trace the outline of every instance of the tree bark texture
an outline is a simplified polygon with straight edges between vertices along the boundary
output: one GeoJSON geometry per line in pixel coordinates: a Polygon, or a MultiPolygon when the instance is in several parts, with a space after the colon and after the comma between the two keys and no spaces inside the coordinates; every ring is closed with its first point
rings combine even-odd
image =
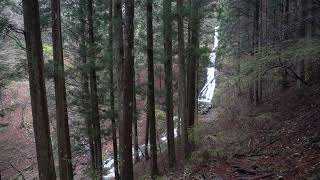
{"type": "Polygon", "coordinates": [[[164,37],[164,51],[165,49],[164,56],[165,75],[166,95],[166,109],[167,129],[168,151],[169,167],[172,168],[175,166],[176,162],[175,148],[174,135],[173,109],[173,102],[172,81],[172,13],[171,6],[172,8],[171,0],[164,0],[163,3],[163,15],[164,37]]]}
{"type": "Polygon", "coordinates": [[[151,176],[155,177],[153,176],[159,175],[159,173],[157,161],[157,146],[156,129],[155,108],[154,86],[154,74],[153,53],[153,9],[152,5],[153,0],[147,0],[147,12],[146,16],[147,26],[147,53],[148,75],[148,80],[147,101],[147,120],[150,124],[150,134],[151,156],[151,176]]]}
{"type": "Polygon", "coordinates": [[[186,79],[187,75],[186,71],[185,54],[184,30],[183,17],[183,11],[184,7],[183,4],[183,0],[177,0],[177,11],[178,15],[177,15],[178,37],[178,51],[179,73],[179,104],[179,111],[181,122],[181,130],[183,149],[185,157],[189,156],[188,155],[188,124],[186,116],[187,111],[185,106],[186,104],[185,102],[187,98],[186,93],[186,79]]]}
{"type": "Polygon", "coordinates": [[[41,32],[40,28],[39,5],[38,0],[22,0],[23,5],[24,27],[26,45],[26,49],[28,65],[29,83],[30,88],[31,102],[34,132],[37,156],[38,169],[39,175],[39,179],[54,180],[56,179],[55,169],[50,135],[50,130],[47,104],[45,83],[44,76],[44,62],[42,49],[41,32]]]}
{"type": "Polygon", "coordinates": [[[57,136],[58,144],[59,166],[59,175],[61,180],[69,180],[73,179],[73,174],[71,154],[71,150],[69,130],[68,119],[68,115],[66,97],[65,79],[64,70],[63,52],[62,41],[61,23],[60,6],[60,0],[51,0],[52,14],[52,33],[53,49],[54,71],[55,92],[56,106],[57,136]]]}
{"type": "Polygon", "coordinates": [[[123,69],[121,73],[122,73],[122,82],[121,80],[123,90],[122,99],[123,100],[122,104],[123,108],[121,113],[122,117],[120,123],[120,133],[121,131],[120,140],[120,155],[121,159],[120,166],[120,174],[122,180],[129,180],[133,179],[133,171],[132,148],[132,132],[133,110],[134,83],[134,59],[133,55],[134,37],[134,29],[133,25],[134,11],[134,0],[125,0],[124,3],[125,14],[124,23],[124,61],[122,65],[123,69]]]}
{"type": "MultiPolygon", "coordinates": [[[[114,71],[113,73],[114,65],[114,60],[113,56],[110,60],[109,70],[110,78],[110,105],[111,115],[112,131],[113,151],[114,166],[115,174],[115,179],[118,180],[120,179],[119,172],[118,153],[117,134],[117,125],[115,119],[115,105],[114,86],[114,71]]],[[[108,52],[113,55],[113,21],[112,23],[113,17],[113,7],[112,0],[109,5],[109,35],[108,52]]]]}
{"type": "Polygon", "coordinates": [[[88,0],[88,22],[89,44],[89,59],[90,63],[89,67],[90,71],[89,73],[90,87],[90,95],[91,109],[91,113],[93,128],[93,138],[95,154],[95,174],[98,178],[102,178],[102,153],[100,125],[99,112],[98,102],[97,85],[97,80],[95,62],[95,41],[94,37],[93,16],[93,0],[88,0]]]}

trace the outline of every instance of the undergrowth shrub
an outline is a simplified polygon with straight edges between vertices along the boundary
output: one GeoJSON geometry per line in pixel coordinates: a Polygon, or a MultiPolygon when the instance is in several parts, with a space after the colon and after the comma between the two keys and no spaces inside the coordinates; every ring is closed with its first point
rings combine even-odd
{"type": "MultiPolygon", "coordinates": [[[[304,60],[305,68],[305,80],[304,84],[311,84],[313,79],[320,77],[320,64],[318,60],[319,55],[320,41],[318,40],[312,40],[301,39],[295,40],[285,41],[275,45],[269,45],[264,47],[260,47],[254,55],[249,52],[242,52],[239,54],[233,54],[225,50],[219,50],[216,67],[218,71],[217,84],[213,100],[214,100],[213,105],[223,110],[227,118],[231,120],[237,119],[242,113],[250,111],[250,107],[255,105],[254,101],[250,101],[250,96],[249,91],[253,88],[254,90],[255,82],[259,81],[261,85],[262,97],[262,101],[274,95],[274,93],[280,90],[285,90],[296,86],[296,84],[299,80],[299,75],[297,71],[297,65],[299,61],[304,60]]],[[[255,94],[251,90],[251,97],[255,94]]]]}

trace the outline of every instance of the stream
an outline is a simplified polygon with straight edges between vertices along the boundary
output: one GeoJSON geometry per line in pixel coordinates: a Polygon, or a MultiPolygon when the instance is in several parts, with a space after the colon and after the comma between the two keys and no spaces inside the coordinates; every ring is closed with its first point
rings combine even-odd
{"type": "MultiPolygon", "coordinates": [[[[105,161],[104,159],[104,163],[103,167],[106,175],[103,176],[103,179],[105,180],[109,180],[114,179],[115,175],[114,163],[113,154],[108,152],[107,153],[108,158],[105,161]]],[[[165,148],[167,141],[166,133],[163,133],[160,139],[160,148],[158,145],[158,151],[161,147],[162,150],[165,149],[165,148]]],[[[143,145],[139,145],[139,155],[140,159],[144,158],[144,154],[141,152],[144,151],[145,145],[146,144],[141,144],[143,145]]],[[[174,131],[174,135],[175,139],[178,135],[177,130],[175,127],[174,131]]],[[[132,152],[134,152],[134,148],[132,148],[132,152]]],[[[177,119],[176,115],[174,118],[175,119],[177,119]]],[[[150,148],[149,146],[148,149],[150,148]]],[[[134,153],[133,154],[134,156],[134,153]]],[[[134,160],[134,157],[133,158],[134,160]]]]}

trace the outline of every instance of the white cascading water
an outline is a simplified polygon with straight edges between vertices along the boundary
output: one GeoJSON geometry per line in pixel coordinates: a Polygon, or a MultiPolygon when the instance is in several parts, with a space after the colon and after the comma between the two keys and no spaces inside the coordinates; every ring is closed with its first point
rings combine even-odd
{"type": "MultiPolygon", "coordinates": [[[[205,85],[200,92],[198,98],[198,102],[201,103],[206,103],[211,104],[214,93],[216,83],[215,82],[215,69],[214,67],[210,67],[208,68],[207,69],[207,80],[205,85]]],[[[218,27],[216,27],[215,30],[214,43],[214,47],[212,52],[209,57],[210,59],[210,61],[214,66],[216,58],[216,53],[215,51],[218,45],[218,31],[217,33],[218,27]]]]}

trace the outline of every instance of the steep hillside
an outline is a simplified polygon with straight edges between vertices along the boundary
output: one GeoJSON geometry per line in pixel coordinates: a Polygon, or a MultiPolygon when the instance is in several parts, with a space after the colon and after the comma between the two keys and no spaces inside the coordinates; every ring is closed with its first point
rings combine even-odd
{"type": "Polygon", "coordinates": [[[270,97],[257,107],[249,106],[242,104],[238,104],[241,108],[240,116],[233,118],[228,114],[228,110],[219,108],[214,109],[208,114],[203,116],[199,116],[199,122],[195,129],[197,147],[191,158],[185,162],[180,161],[176,170],[172,172],[162,168],[165,179],[214,179],[216,180],[225,179],[319,179],[320,177],[320,108],[320,84],[315,84],[306,88],[303,92],[292,89],[285,92],[279,92],[281,96],[270,97]]]}

